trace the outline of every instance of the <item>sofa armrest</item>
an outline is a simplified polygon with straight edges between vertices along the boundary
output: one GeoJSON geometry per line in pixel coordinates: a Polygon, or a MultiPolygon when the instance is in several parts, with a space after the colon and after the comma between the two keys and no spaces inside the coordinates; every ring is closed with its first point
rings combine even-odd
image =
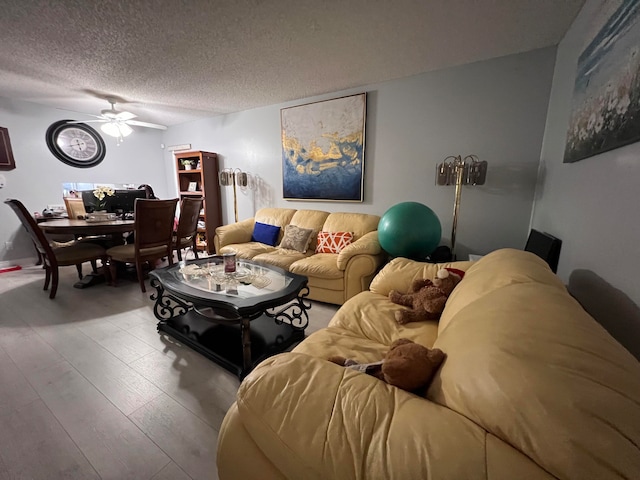
{"type": "Polygon", "coordinates": [[[368,255],[379,255],[382,251],[378,239],[378,230],[369,232],[354,242],[342,249],[338,255],[337,264],[338,269],[345,270],[350,259],[355,256],[363,254],[368,255]]]}
{"type": "Polygon", "coordinates": [[[458,261],[443,263],[429,263],[416,261],[401,257],[397,257],[392,260],[383,267],[381,271],[377,273],[370,285],[370,290],[375,293],[387,296],[391,290],[396,290],[402,292],[407,292],[409,291],[413,281],[419,278],[425,278],[432,279],[436,277],[438,270],[449,267],[456,268],[460,270],[466,271],[475,263],[470,261],[458,261]]]}
{"type": "Polygon", "coordinates": [[[225,246],[231,244],[243,243],[250,242],[254,226],[254,219],[250,218],[236,223],[217,227],[214,242],[215,248],[217,253],[220,253],[220,249],[225,246]]]}
{"type": "MultiPolygon", "coordinates": [[[[428,400],[391,386],[371,376],[338,366],[322,359],[294,352],[279,355],[264,361],[244,380],[238,391],[237,410],[232,409],[230,415],[237,415],[253,444],[285,478],[325,479],[330,478],[444,478],[486,479],[485,462],[485,431],[462,416],[428,400]]],[[[227,452],[225,426],[236,422],[225,422],[220,433],[219,451],[227,452]]],[[[220,479],[231,478],[221,466],[220,479]]]]}

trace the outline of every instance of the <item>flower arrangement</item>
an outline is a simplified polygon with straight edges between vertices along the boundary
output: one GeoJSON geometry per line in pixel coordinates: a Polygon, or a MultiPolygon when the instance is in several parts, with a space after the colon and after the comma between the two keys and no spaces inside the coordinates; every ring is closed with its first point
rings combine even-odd
{"type": "Polygon", "coordinates": [[[98,211],[106,209],[106,202],[107,204],[106,196],[114,196],[115,192],[113,188],[105,186],[97,186],[93,192],[94,197],[98,200],[95,203],[95,210],[98,211]]]}
{"type": "Polygon", "coordinates": [[[181,159],[180,162],[187,170],[191,169],[196,166],[196,161],[192,159],[181,159]]]}

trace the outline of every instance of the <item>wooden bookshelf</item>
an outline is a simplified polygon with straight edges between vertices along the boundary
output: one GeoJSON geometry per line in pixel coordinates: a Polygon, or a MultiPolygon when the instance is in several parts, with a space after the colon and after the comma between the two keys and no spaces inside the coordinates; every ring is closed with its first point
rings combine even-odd
{"type": "Polygon", "coordinates": [[[203,208],[200,213],[200,217],[206,227],[199,229],[197,244],[198,250],[214,253],[215,249],[213,241],[216,228],[222,224],[221,198],[218,180],[218,159],[216,153],[200,151],[190,151],[188,152],[178,152],[174,153],[176,164],[178,187],[180,199],[187,197],[200,197],[204,198],[203,208]],[[191,168],[184,164],[188,161],[191,163],[191,168]]]}

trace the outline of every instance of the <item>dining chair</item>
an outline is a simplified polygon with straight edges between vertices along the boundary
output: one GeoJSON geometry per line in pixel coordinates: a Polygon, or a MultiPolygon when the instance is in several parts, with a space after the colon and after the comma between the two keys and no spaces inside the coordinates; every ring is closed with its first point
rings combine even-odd
{"type": "Polygon", "coordinates": [[[184,197],[181,202],[180,213],[176,234],[173,239],[173,249],[177,251],[178,261],[182,261],[181,249],[192,248],[196,259],[199,259],[196,244],[199,217],[203,202],[203,198],[196,198],[184,197]]]}
{"type": "Polygon", "coordinates": [[[135,264],[138,279],[142,292],[146,292],[144,280],[143,264],[148,262],[152,270],[156,261],[164,257],[168,257],[169,265],[173,265],[172,252],[172,242],[174,218],[178,199],[162,200],[137,198],[134,205],[134,243],[112,247],[106,251],[109,267],[111,284],[115,286],[117,282],[117,275],[116,262],[135,264]]]}
{"type": "Polygon", "coordinates": [[[76,265],[79,278],[82,279],[82,263],[90,261],[95,272],[97,267],[96,260],[101,259],[104,266],[107,262],[106,250],[102,247],[89,242],[69,242],[52,246],[47,239],[35,220],[20,201],[15,199],[9,199],[3,202],[11,207],[31,237],[35,245],[45,270],[45,279],[44,290],[48,289],[51,281],[50,299],[54,298],[57,291],[59,279],[58,267],[76,265]]]}

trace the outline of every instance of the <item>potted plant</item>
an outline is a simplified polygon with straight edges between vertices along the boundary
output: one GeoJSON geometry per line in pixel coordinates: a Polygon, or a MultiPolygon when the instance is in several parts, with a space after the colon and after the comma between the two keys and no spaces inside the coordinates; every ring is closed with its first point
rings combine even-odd
{"type": "Polygon", "coordinates": [[[180,162],[183,166],[185,170],[190,170],[193,168],[194,162],[193,160],[189,159],[181,159],[180,162]]]}
{"type": "Polygon", "coordinates": [[[94,212],[100,212],[105,211],[107,204],[106,196],[114,196],[115,192],[113,188],[105,186],[98,186],[94,189],[93,194],[96,199],[94,206],[94,212]]]}

